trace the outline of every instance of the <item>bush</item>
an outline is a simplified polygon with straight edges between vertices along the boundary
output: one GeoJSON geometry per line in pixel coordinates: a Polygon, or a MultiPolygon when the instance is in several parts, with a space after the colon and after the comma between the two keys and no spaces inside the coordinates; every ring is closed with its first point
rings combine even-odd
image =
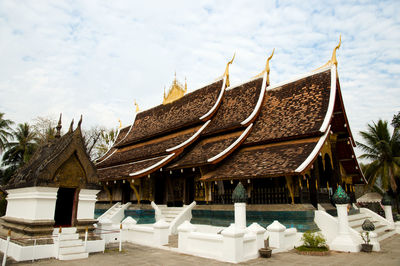
{"type": "Polygon", "coordinates": [[[314,232],[308,231],[304,233],[301,240],[303,241],[303,246],[305,247],[312,248],[316,248],[327,247],[326,242],[326,240],[320,232],[314,232]]]}

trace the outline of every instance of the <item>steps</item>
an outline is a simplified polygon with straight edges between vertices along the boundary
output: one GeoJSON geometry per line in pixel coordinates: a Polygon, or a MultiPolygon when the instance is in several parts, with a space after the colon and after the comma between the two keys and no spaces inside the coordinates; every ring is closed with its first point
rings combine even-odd
{"type": "Polygon", "coordinates": [[[375,230],[373,232],[377,234],[377,240],[380,241],[385,239],[395,234],[395,230],[393,230],[389,229],[387,225],[382,225],[380,222],[369,215],[365,213],[360,213],[356,214],[350,215],[348,217],[349,226],[355,230],[360,233],[363,231],[362,226],[362,225],[365,220],[365,219],[369,219],[375,226],[375,230]]]}
{"type": "Polygon", "coordinates": [[[119,224],[123,219],[125,215],[124,216],[124,211],[132,204],[129,202],[127,203],[122,205],[121,202],[119,202],[115,204],[102,215],[99,217],[98,218],[99,221],[108,221],[115,224],[119,224]]]}
{"type": "Polygon", "coordinates": [[[63,228],[61,234],[59,235],[58,227],[54,229],[53,235],[56,235],[55,239],[55,243],[59,243],[55,247],[58,247],[58,260],[72,260],[88,258],[88,254],[85,250],[84,242],[80,239],[75,227],[71,227],[69,228],[63,228]]]}
{"type": "Polygon", "coordinates": [[[164,218],[166,222],[170,223],[186,208],[184,207],[168,207],[165,205],[158,205],[158,206],[161,211],[161,213],[164,218]]]}

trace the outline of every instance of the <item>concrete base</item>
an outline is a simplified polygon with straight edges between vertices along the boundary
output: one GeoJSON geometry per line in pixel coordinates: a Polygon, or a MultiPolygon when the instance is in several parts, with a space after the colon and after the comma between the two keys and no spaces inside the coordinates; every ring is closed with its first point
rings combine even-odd
{"type": "Polygon", "coordinates": [[[330,249],[333,250],[347,252],[359,252],[360,250],[360,245],[355,242],[351,237],[350,235],[340,235],[336,237],[329,246],[330,249]]]}

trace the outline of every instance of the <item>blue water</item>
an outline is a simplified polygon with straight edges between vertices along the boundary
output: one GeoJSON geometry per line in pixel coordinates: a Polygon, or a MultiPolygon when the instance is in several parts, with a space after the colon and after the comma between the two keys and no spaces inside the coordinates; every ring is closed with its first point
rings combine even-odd
{"type": "MultiPolygon", "coordinates": [[[[314,211],[246,211],[247,226],[254,222],[258,223],[265,228],[275,220],[277,220],[288,228],[294,227],[301,232],[318,230],[318,228],[314,222],[314,211]]],[[[234,222],[234,211],[202,210],[192,210],[192,218],[191,223],[196,224],[203,224],[226,227],[234,222]]],[[[125,210],[125,218],[129,216],[136,220],[138,224],[144,224],[155,223],[155,217],[154,210],[125,210]]],[[[98,217],[107,210],[101,209],[95,209],[95,218],[98,217]]]]}

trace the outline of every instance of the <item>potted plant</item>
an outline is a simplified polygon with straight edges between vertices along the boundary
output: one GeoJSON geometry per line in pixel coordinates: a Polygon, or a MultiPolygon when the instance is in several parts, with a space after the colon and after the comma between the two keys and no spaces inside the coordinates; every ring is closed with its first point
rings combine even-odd
{"type": "Polygon", "coordinates": [[[259,249],[259,253],[261,257],[268,258],[270,258],[272,254],[272,250],[269,246],[269,235],[265,241],[264,239],[264,248],[259,249]]]}
{"type": "Polygon", "coordinates": [[[367,252],[371,252],[374,245],[370,244],[370,232],[375,230],[375,227],[373,223],[368,219],[367,219],[363,222],[362,227],[362,228],[364,231],[360,233],[362,238],[364,242],[364,244],[361,244],[361,251],[367,252]]]}
{"type": "Polygon", "coordinates": [[[303,235],[301,239],[303,241],[303,245],[300,246],[295,248],[296,250],[299,254],[308,255],[316,255],[321,256],[330,254],[329,253],[329,249],[327,245],[326,244],[326,240],[320,232],[314,232],[308,231],[303,234],[303,235]]]}

